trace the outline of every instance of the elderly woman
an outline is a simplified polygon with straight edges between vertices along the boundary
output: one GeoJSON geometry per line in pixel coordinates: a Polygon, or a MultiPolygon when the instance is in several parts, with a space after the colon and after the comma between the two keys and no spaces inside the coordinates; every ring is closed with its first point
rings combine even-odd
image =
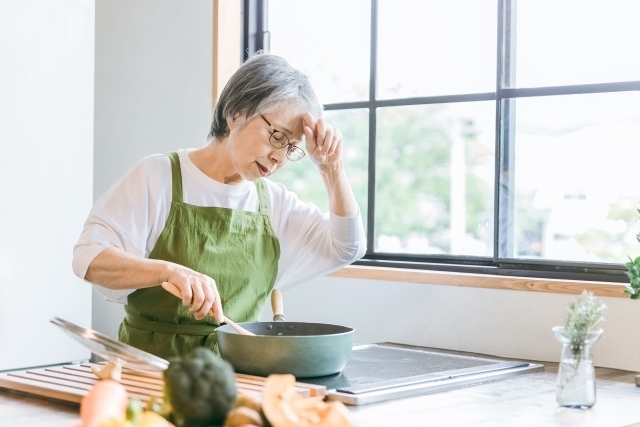
{"type": "Polygon", "coordinates": [[[285,289],[327,274],[360,258],[365,252],[365,237],[358,205],[351,190],[342,162],[343,139],[339,130],[330,126],[321,118],[322,109],[306,76],[278,56],[263,54],[252,57],[231,77],[216,106],[207,146],[148,156],[126,173],[92,208],[74,252],[73,266],[75,274],[90,282],[111,301],[125,303],[125,317],[120,326],[118,337],[121,341],[162,357],[184,354],[197,345],[217,349],[214,331],[226,316],[237,322],[258,321],[266,299],[274,287],[285,289]],[[322,213],[313,205],[302,202],[282,185],[266,178],[290,162],[302,159],[306,155],[313,161],[323,180],[329,201],[330,213],[322,213]],[[182,301],[158,286],[164,282],[173,283],[182,292],[182,301]]]}

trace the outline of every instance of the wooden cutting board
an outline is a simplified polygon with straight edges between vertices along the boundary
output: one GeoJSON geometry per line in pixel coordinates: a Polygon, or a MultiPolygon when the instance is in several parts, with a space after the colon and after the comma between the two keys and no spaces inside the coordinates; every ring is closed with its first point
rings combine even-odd
{"type": "MultiPolygon", "coordinates": [[[[101,367],[101,364],[75,364],[11,372],[0,374],[0,387],[61,400],[79,403],[83,397],[97,380],[96,376],[91,372],[91,366],[101,367]]],[[[123,368],[121,382],[126,388],[130,398],[138,398],[144,405],[154,395],[161,404],[163,393],[163,380],[161,374],[146,374],[123,368]]],[[[265,377],[236,374],[238,393],[250,395],[260,398],[264,389],[265,377]]],[[[326,387],[311,384],[296,383],[297,390],[303,397],[326,396],[326,387]]]]}

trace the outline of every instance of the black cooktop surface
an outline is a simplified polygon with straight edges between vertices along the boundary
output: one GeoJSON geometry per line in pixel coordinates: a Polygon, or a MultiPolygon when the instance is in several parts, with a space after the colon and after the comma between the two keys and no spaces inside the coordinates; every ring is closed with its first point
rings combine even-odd
{"type": "Polygon", "coordinates": [[[458,355],[380,344],[374,344],[354,347],[350,359],[342,372],[330,376],[299,379],[303,382],[326,386],[328,390],[336,390],[341,392],[357,394],[390,387],[428,381],[438,381],[461,376],[522,366],[529,366],[524,362],[508,362],[497,360],[458,355]]]}

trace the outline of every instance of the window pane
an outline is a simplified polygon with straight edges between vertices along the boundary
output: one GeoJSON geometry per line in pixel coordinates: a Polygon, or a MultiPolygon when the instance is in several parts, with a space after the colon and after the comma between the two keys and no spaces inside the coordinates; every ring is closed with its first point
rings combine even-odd
{"type": "Polygon", "coordinates": [[[523,87],[566,85],[620,81],[640,80],[640,26],[637,21],[640,14],[640,2],[636,0],[534,0],[536,1],[517,1],[517,21],[515,81],[510,82],[512,86],[523,87]]]}
{"type": "Polygon", "coordinates": [[[447,254],[493,256],[493,216],[495,121],[495,101],[383,108],[378,111],[378,129],[376,171],[376,223],[375,250],[388,253],[447,254]]]}
{"type": "Polygon", "coordinates": [[[514,168],[505,176],[512,176],[511,187],[514,208],[511,216],[501,214],[509,231],[509,244],[501,248],[499,255],[510,258],[514,257],[585,262],[625,262],[628,256],[640,256],[640,246],[634,237],[640,230],[637,210],[640,206],[640,186],[638,182],[638,160],[640,156],[640,94],[636,92],[616,93],[528,98],[506,101],[515,106],[515,132],[510,147],[514,154],[514,168]]]}
{"type": "MultiPolygon", "coordinates": [[[[352,189],[359,204],[366,231],[367,207],[368,163],[368,109],[355,109],[353,110],[327,111],[323,114],[329,125],[339,128],[343,135],[343,152],[344,166],[352,189]]],[[[294,162],[289,162],[280,170],[271,177],[273,181],[283,183],[289,189],[295,192],[301,200],[315,204],[323,211],[328,211],[329,207],[325,188],[317,168],[307,156],[301,160],[294,162]]]]}
{"type": "Polygon", "coordinates": [[[307,0],[269,0],[268,5],[268,27],[271,34],[271,52],[284,57],[295,67],[310,75],[317,93],[322,103],[329,103],[366,100],[369,92],[370,12],[370,0],[324,0],[320,2],[307,0]]]}
{"type": "Polygon", "coordinates": [[[497,2],[493,0],[451,0],[429,1],[403,0],[379,0],[378,73],[377,97],[381,99],[486,92],[494,92],[496,87],[497,15],[497,2]]]}

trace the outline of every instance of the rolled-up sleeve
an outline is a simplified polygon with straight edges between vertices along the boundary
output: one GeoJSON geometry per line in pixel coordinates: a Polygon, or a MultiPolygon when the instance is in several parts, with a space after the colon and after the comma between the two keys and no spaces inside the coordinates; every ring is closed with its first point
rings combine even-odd
{"type": "MultiPolygon", "coordinates": [[[[102,196],[98,199],[89,214],[77,243],[74,248],[72,266],[74,273],[84,280],[91,263],[106,248],[118,248],[136,256],[147,257],[150,249],[157,239],[157,218],[162,215],[166,218],[167,203],[159,199],[163,195],[162,184],[157,177],[161,177],[158,161],[152,161],[151,156],[144,159],[131,169],[102,196]]],[[[113,290],[94,284],[95,288],[108,300],[126,304],[126,297],[136,289],[113,290]]]]}
{"type": "MultiPolygon", "coordinates": [[[[92,212],[88,219],[78,242],[74,248],[72,267],[75,274],[79,277],[86,280],[85,277],[90,264],[99,253],[108,248],[116,248],[125,249],[125,245],[123,245],[114,230],[107,225],[102,225],[97,221],[98,213],[92,212]]],[[[94,288],[102,294],[107,300],[125,304],[127,301],[127,296],[134,290],[113,290],[94,284],[94,288]]]]}
{"type": "Polygon", "coordinates": [[[270,183],[273,207],[270,207],[272,224],[280,242],[281,254],[275,287],[285,290],[319,277],[325,276],[361,258],[366,252],[366,238],[360,213],[353,217],[341,217],[333,214],[321,212],[315,205],[300,201],[294,193],[288,191],[280,184],[270,183]]]}
{"type": "Polygon", "coordinates": [[[359,259],[365,254],[366,248],[366,242],[363,224],[360,211],[355,217],[341,217],[330,213],[330,232],[334,239],[334,246],[341,261],[345,263],[350,263],[359,259]]]}

